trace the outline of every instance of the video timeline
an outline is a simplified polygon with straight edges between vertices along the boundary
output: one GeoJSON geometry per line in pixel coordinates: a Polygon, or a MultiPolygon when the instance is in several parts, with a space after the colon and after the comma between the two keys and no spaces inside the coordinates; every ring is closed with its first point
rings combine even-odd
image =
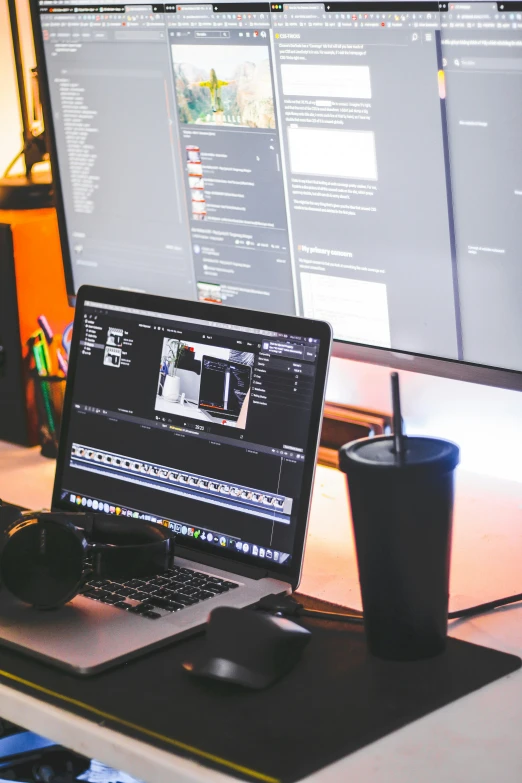
{"type": "Polygon", "coordinates": [[[277,494],[259,491],[242,485],[228,483],[204,476],[136,459],[104,450],[95,449],[79,444],[72,444],[70,466],[76,468],[86,470],[107,476],[195,499],[205,502],[220,505],[238,511],[280,522],[289,525],[293,499],[277,494]]]}
{"type": "Polygon", "coordinates": [[[80,495],[64,490],[61,497],[75,507],[84,507],[100,513],[114,514],[118,516],[135,518],[153,522],[168,527],[178,535],[196,540],[200,540],[218,547],[230,549],[245,554],[282,564],[290,562],[290,554],[258,545],[202,528],[195,528],[182,523],[157,517],[135,509],[80,495]]]}

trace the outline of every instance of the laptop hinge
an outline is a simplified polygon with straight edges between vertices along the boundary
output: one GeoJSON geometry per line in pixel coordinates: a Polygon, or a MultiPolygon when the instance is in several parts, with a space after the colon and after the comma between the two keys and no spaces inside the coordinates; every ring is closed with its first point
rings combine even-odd
{"type": "Polygon", "coordinates": [[[296,579],[287,575],[283,575],[279,573],[268,570],[265,575],[266,577],[274,579],[285,583],[290,585],[293,592],[297,589],[297,583],[296,579]]]}
{"type": "Polygon", "coordinates": [[[205,552],[197,552],[176,544],[176,555],[206,565],[256,580],[267,577],[269,572],[265,569],[236,562],[220,556],[209,554],[205,552]]]}

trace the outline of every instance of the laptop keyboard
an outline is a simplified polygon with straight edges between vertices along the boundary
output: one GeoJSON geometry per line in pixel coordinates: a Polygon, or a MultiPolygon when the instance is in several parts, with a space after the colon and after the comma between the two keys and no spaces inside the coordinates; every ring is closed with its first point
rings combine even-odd
{"type": "Polygon", "coordinates": [[[228,581],[191,569],[176,566],[163,573],[150,578],[137,578],[122,582],[109,580],[99,581],[92,581],[86,584],[82,592],[83,596],[117,607],[150,619],[156,619],[191,606],[238,587],[237,583],[228,581]]]}

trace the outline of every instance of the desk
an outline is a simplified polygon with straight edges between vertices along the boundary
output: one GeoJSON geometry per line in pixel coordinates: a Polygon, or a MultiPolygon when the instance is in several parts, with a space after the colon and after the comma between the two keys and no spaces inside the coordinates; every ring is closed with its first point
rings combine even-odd
{"type": "Polygon", "coordinates": [[[192,405],[186,402],[182,403],[178,402],[173,402],[157,395],[155,405],[155,410],[159,412],[164,412],[168,414],[188,417],[199,420],[212,421],[212,417],[204,411],[200,410],[196,405],[192,405]]]}
{"type": "MultiPolygon", "coordinates": [[[[519,783],[522,779],[522,669],[515,673],[433,713],[311,776],[308,781],[370,783],[489,783],[499,778],[504,783],[519,783]]],[[[451,609],[522,591],[522,484],[500,481],[458,470],[451,586],[451,609]]],[[[0,685],[1,716],[150,783],[189,783],[232,780],[227,776],[118,734],[0,685]]],[[[336,471],[320,466],[317,472],[301,592],[342,604],[360,606],[354,547],[350,529],[344,477],[336,471]]],[[[37,450],[29,450],[0,443],[0,497],[15,503],[40,507],[49,504],[55,463],[42,459],[37,450]]],[[[450,632],[452,636],[522,656],[522,605],[515,605],[476,619],[451,623],[450,632]]]]}

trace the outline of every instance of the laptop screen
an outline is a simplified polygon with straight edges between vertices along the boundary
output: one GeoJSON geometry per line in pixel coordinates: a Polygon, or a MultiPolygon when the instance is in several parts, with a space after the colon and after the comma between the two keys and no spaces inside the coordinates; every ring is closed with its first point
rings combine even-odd
{"type": "MultiPolygon", "coordinates": [[[[312,407],[317,384],[324,385],[324,371],[317,373],[320,337],[299,336],[111,304],[88,299],[80,307],[74,329],[80,329],[70,400],[67,433],[61,445],[61,469],[54,492],[61,508],[89,509],[149,520],[172,527],[179,536],[179,543],[197,549],[226,550],[234,559],[271,561],[270,567],[292,565],[300,503],[309,504],[304,482],[307,449],[311,450],[312,407]]],[[[197,305],[206,314],[216,306],[197,305]]]]}

